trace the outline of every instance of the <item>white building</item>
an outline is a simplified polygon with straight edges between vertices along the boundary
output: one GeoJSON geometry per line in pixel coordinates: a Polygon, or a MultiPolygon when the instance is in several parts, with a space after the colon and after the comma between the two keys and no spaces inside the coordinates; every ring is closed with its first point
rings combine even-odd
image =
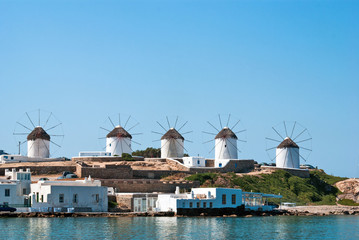
{"type": "Polygon", "coordinates": [[[90,212],[103,212],[108,211],[108,204],[107,187],[102,187],[100,180],[93,180],[89,177],[84,180],[66,181],[38,181],[37,183],[31,184],[31,195],[32,211],[39,211],[43,212],[52,211],[67,211],[90,212]]]}
{"type": "Polygon", "coordinates": [[[0,163],[3,164],[11,163],[28,162],[43,162],[56,161],[60,161],[64,159],[62,158],[49,158],[31,157],[19,155],[0,155],[0,163]]]}
{"type": "Polygon", "coordinates": [[[107,134],[106,139],[106,152],[108,152],[113,156],[122,156],[122,153],[132,154],[131,143],[132,136],[123,128],[120,126],[116,126],[112,131],[107,134]]]}
{"type": "Polygon", "coordinates": [[[183,157],[183,164],[188,167],[205,167],[206,165],[206,163],[205,158],[201,157],[183,157]]]}
{"type": "Polygon", "coordinates": [[[300,167],[299,151],[299,147],[291,138],[287,137],[277,146],[276,151],[276,167],[281,168],[294,168],[299,169],[300,167]]]}
{"type": "Polygon", "coordinates": [[[178,192],[174,194],[159,194],[157,202],[157,211],[165,212],[170,211],[175,213],[188,215],[189,214],[211,213],[215,215],[219,213],[224,213],[228,214],[235,213],[240,213],[240,211],[252,210],[257,211],[271,211],[276,206],[268,205],[266,199],[269,198],[281,198],[282,196],[278,195],[258,193],[254,193],[244,192],[240,189],[218,188],[193,188],[191,193],[179,194],[178,192]]]}
{"type": "Polygon", "coordinates": [[[184,138],[176,129],[172,128],[170,128],[161,138],[161,158],[182,158],[184,155],[184,138]]]}
{"type": "Polygon", "coordinates": [[[215,137],[215,160],[226,159],[238,159],[237,140],[238,139],[234,132],[230,129],[228,127],[224,127],[215,137]]]}
{"type": "Polygon", "coordinates": [[[102,157],[111,156],[111,153],[110,152],[96,151],[81,151],[83,152],[79,152],[79,157],[102,157]]]}
{"type": "Polygon", "coordinates": [[[30,158],[49,158],[50,154],[50,137],[42,127],[38,126],[27,136],[27,156],[30,158]]]}
{"type": "Polygon", "coordinates": [[[5,175],[9,180],[0,180],[0,204],[8,205],[16,207],[23,207],[29,205],[28,196],[26,196],[30,193],[31,173],[29,169],[27,169],[24,172],[21,168],[18,172],[14,169],[11,170],[5,169],[5,175]]]}

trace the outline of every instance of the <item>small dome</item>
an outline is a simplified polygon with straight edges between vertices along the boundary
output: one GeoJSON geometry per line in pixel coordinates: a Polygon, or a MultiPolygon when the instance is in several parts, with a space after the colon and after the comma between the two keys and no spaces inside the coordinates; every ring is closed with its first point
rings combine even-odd
{"type": "Polygon", "coordinates": [[[166,139],[180,139],[184,140],[184,138],[176,129],[172,128],[166,132],[161,138],[161,140],[166,139]]]}
{"type": "Polygon", "coordinates": [[[41,127],[37,126],[39,127],[35,127],[35,129],[27,136],[27,140],[32,140],[41,139],[50,141],[50,135],[47,134],[45,130],[41,127]]]}
{"type": "Polygon", "coordinates": [[[132,137],[125,129],[120,126],[116,126],[112,131],[108,133],[106,137],[109,138],[113,137],[124,138],[128,138],[132,139],[132,137]]]}
{"type": "Polygon", "coordinates": [[[236,135],[232,130],[227,127],[224,127],[215,137],[215,139],[224,138],[229,138],[238,139],[236,135]]]}
{"type": "Polygon", "coordinates": [[[291,138],[287,137],[276,147],[281,149],[284,148],[299,148],[299,147],[291,138]]]}

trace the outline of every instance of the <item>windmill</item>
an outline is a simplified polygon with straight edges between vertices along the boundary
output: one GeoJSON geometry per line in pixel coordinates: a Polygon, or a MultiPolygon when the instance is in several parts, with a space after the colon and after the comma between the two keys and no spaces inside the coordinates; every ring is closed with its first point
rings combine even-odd
{"type": "Polygon", "coordinates": [[[50,149],[57,149],[61,148],[62,141],[64,136],[63,132],[62,123],[55,117],[53,113],[42,110],[38,110],[29,112],[25,112],[24,116],[20,120],[16,122],[16,125],[13,134],[17,139],[19,146],[19,155],[20,151],[21,145],[27,142],[27,157],[32,158],[48,158],[51,156],[50,149]],[[24,136],[27,138],[24,140],[24,136]]]}
{"type": "Polygon", "coordinates": [[[143,133],[129,133],[136,128],[140,124],[130,115],[126,116],[119,114],[116,117],[112,116],[113,117],[108,116],[104,124],[105,126],[100,126],[101,133],[101,137],[98,139],[106,139],[106,146],[103,148],[113,156],[122,156],[123,153],[132,154],[133,150],[132,149],[132,143],[136,144],[141,145],[141,144],[133,140],[133,136],[137,135],[141,135],[143,133]],[[121,124],[121,117],[125,119],[123,127],[121,124]],[[106,136],[103,136],[105,130],[106,136]],[[118,121],[117,125],[113,124],[118,121]],[[112,120],[117,119],[116,121],[112,120]]]}
{"type": "Polygon", "coordinates": [[[240,127],[241,120],[234,119],[230,114],[226,115],[222,115],[218,114],[218,124],[212,124],[211,122],[207,121],[208,126],[210,126],[212,130],[210,131],[202,131],[206,136],[211,135],[211,139],[202,143],[207,144],[214,141],[214,145],[209,152],[209,155],[214,149],[215,153],[215,160],[228,159],[238,159],[238,152],[242,152],[238,148],[237,142],[239,141],[244,143],[248,142],[245,139],[245,134],[246,130],[240,127]],[[223,123],[222,119],[227,121],[224,122],[223,123]],[[234,130],[238,127],[238,131],[234,130]],[[217,131],[214,134],[213,130],[217,131]],[[225,125],[222,124],[225,123],[225,125]]]}
{"type": "MultiPolygon", "coordinates": [[[[165,132],[152,131],[152,133],[158,134],[162,136],[160,139],[161,143],[161,158],[182,158],[184,155],[184,151],[185,149],[187,153],[188,152],[186,148],[184,147],[184,143],[185,141],[192,142],[192,141],[187,140],[182,136],[190,133],[194,131],[189,131],[181,133],[179,132],[187,125],[188,121],[185,122],[181,124],[179,124],[179,117],[177,116],[173,124],[171,124],[169,119],[166,115],[166,117],[168,128],[165,128],[160,122],[156,121],[157,123],[161,128],[165,132]],[[181,126],[177,129],[177,125],[181,126]]],[[[156,140],[154,141],[158,141],[160,140],[156,140]]]]}
{"type": "Polygon", "coordinates": [[[308,130],[297,122],[290,122],[282,121],[284,122],[272,127],[273,132],[270,137],[266,137],[266,151],[271,161],[276,160],[276,167],[281,168],[293,168],[300,169],[300,159],[307,161],[309,156],[312,151],[312,138],[308,130]]]}

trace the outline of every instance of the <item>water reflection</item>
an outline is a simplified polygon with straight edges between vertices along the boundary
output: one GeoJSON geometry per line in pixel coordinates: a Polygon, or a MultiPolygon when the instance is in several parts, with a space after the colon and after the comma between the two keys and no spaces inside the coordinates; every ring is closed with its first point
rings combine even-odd
{"type": "Polygon", "coordinates": [[[0,218],[0,226],[4,230],[0,232],[0,239],[236,239],[240,238],[247,239],[251,238],[260,239],[320,239],[324,238],[345,239],[359,239],[359,232],[356,230],[359,225],[359,216],[299,217],[287,216],[271,217],[235,218],[207,217],[193,217],[189,218],[181,217],[141,217],[101,218],[0,218]]]}

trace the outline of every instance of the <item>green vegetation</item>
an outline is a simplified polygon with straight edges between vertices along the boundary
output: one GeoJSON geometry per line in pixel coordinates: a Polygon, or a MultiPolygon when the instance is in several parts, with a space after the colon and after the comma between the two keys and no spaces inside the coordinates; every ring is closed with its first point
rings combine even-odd
{"type": "Polygon", "coordinates": [[[234,173],[228,173],[224,174],[216,173],[193,174],[185,179],[194,181],[195,180],[200,181],[202,187],[221,187],[240,188],[245,191],[249,192],[251,191],[256,192],[278,194],[283,195],[282,202],[294,202],[300,205],[312,204],[313,205],[328,205],[336,203],[336,196],[340,191],[335,187],[331,185],[338,181],[345,179],[325,174],[322,170],[311,171],[310,178],[301,178],[293,175],[283,170],[279,170],[271,174],[263,174],[255,176],[251,175],[247,175],[239,176],[234,173]]]}
{"type": "Polygon", "coordinates": [[[116,208],[118,204],[117,202],[109,201],[108,202],[108,208],[116,208]]]}
{"type": "Polygon", "coordinates": [[[338,203],[342,205],[351,206],[359,206],[359,203],[357,203],[350,199],[341,199],[343,200],[339,200],[338,203]]]}
{"type": "Polygon", "coordinates": [[[132,157],[133,156],[127,153],[122,153],[122,156],[121,157],[123,161],[132,161],[135,159],[132,157]]]}
{"type": "Polygon", "coordinates": [[[148,147],[150,148],[146,148],[146,150],[138,150],[133,152],[132,155],[135,156],[141,156],[147,158],[160,158],[161,156],[161,149],[159,148],[154,148],[148,147]]]}

